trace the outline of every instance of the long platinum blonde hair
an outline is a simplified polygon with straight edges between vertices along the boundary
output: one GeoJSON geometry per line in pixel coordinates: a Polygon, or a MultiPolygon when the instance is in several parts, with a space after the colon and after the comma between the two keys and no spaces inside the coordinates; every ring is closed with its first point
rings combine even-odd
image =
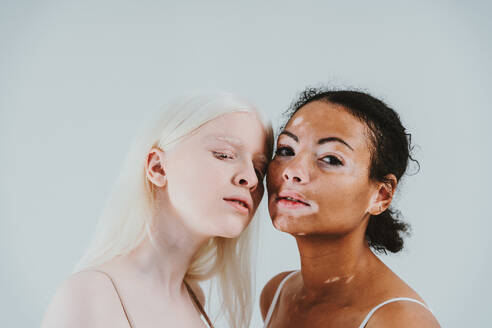
{"type": "MultiPolygon", "coordinates": [[[[145,176],[145,165],[148,152],[154,147],[166,150],[207,122],[223,114],[234,112],[253,112],[259,115],[267,131],[270,147],[274,141],[271,126],[251,104],[229,93],[216,93],[212,94],[196,94],[181,98],[168,106],[146,124],[132,146],[101,217],[92,243],[76,267],[76,271],[100,265],[118,256],[127,254],[134,249],[147,237],[151,238],[151,214],[154,207],[154,195],[152,185],[145,176]]],[[[218,293],[222,296],[220,312],[225,314],[230,326],[236,328],[249,326],[252,310],[252,275],[250,263],[251,255],[251,239],[255,229],[252,224],[237,238],[213,237],[195,254],[185,278],[201,281],[215,277],[218,293]]]]}

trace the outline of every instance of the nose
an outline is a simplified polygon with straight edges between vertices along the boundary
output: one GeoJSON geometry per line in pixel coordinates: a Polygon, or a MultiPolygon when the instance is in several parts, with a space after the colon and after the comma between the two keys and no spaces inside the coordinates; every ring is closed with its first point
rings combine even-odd
{"type": "Polygon", "coordinates": [[[282,176],[285,181],[289,181],[295,183],[304,184],[309,182],[309,178],[308,165],[306,160],[300,157],[296,157],[290,161],[284,168],[283,173],[282,171],[282,176]]]}
{"type": "Polygon", "coordinates": [[[238,186],[244,187],[250,190],[250,191],[254,191],[256,189],[259,182],[255,170],[254,166],[251,164],[247,165],[244,165],[243,168],[236,173],[233,179],[233,183],[238,186]]]}

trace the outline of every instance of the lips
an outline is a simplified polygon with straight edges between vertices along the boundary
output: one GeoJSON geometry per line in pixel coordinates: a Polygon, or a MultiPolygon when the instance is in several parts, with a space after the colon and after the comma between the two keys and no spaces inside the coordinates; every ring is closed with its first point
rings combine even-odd
{"type": "Polygon", "coordinates": [[[223,198],[225,201],[242,213],[249,213],[250,210],[252,205],[251,206],[251,201],[243,197],[234,196],[232,197],[223,198]]]}
{"type": "Polygon", "coordinates": [[[283,203],[293,205],[298,205],[311,206],[309,202],[307,201],[303,195],[297,192],[288,190],[286,190],[279,193],[276,200],[283,203]]]}

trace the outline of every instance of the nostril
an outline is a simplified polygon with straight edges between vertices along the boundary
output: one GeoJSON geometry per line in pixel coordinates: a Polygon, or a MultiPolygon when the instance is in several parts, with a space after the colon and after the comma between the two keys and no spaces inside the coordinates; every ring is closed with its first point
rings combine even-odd
{"type": "Polygon", "coordinates": [[[299,182],[301,182],[301,179],[298,177],[294,177],[294,179],[293,177],[294,181],[299,182]]]}
{"type": "Polygon", "coordinates": [[[247,185],[247,181],[244,179],[240,179],[239,184],[242,185],[247,185]]]}

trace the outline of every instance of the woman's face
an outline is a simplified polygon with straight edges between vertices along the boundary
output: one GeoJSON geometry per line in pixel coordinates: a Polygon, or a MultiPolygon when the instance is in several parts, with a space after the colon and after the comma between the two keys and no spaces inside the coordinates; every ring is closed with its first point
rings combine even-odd
{"type": "Polygon", "coordinates": [[[302,107],[290,120],[278,139],[276,155],[268,167],[267,184],[269,199],[269,211],[276,229],[296,235],[313,234],[346,234],[361,225],[377,195],[377,185],[369,180],[370,153],[367,126],[339,105],[318,101],[314,101],[302,107]]]}
{"type": "Polygon", "coordinates": [[[264,193],[263,181],[271,152],[271,147],[267,132],[256,114],[247,112],[237,112],[222,115],[208,122],[176,145],[169,153],[164,153],[165,162],[164,169],[167,181],[164,189],[169,203],[173,207],[173,211],[183,220],[184,224],[197,233],[208,236],[237,237],[245,228],[252,218],[264,193]]]}

